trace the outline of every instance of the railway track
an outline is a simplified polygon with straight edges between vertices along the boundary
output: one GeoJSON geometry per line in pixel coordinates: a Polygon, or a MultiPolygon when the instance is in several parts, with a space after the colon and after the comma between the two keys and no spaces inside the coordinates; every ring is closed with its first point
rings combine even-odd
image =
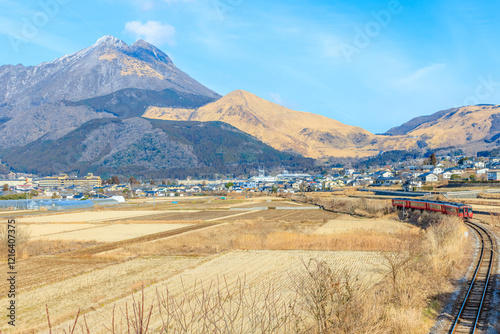
{"type": "Polygon", "coordinates": [[[449,332],[450,334],[467,333],[479,333],[482,329],[486,327],[486,320],[488,308],[488,296],[491,292],[492,286],[492,269],[494,264],[495,254],[495,243],[494,238],[489,231],[477,224],[472,222],[465,223],[477,233],[481,244],[480,254],[476,268],[464,296],[462,303],[455,313],[455,317],[451,325],[449,332]]]}

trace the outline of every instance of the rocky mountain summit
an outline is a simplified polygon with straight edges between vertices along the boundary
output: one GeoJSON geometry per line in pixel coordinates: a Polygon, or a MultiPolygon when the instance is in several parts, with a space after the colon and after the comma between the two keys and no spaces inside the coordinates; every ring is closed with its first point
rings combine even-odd
{"type": "MultiPolygon", "coordinates": [[[[200,106],[220,98],[218,94],[207,88],[176,67],[165,53],[143,40],[139,40],[130,46],[118,39],[111,36],[104,36],[93,45],[80,51],[37,66],[10,65],[0,66],[0,122],[4,135],[0,140],[0,147],[18,146],[26,144],[45,135],[49,138],[56,139],[92,119],[118,116],[100,105],[89,103],[89,99],[95,99],[108,95],[110,101],[98,100],[102,104],[118,104],[133,92],[138,96],[144,95],[150,100],[154,100],[157,104],[167,106],[200,106]]],[[[142,106],[136,105],[142,111],[142,106]]]]}

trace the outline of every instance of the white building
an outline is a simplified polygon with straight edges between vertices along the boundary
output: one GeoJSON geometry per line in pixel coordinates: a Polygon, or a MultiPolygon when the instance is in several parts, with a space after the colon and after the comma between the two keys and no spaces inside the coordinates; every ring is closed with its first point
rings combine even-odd
{"type": "Polygon", "coordinates": [[[488,181],[496,181],[500,180],[500,169],[492,169],[487,172],[487,177],[488,181]]]}

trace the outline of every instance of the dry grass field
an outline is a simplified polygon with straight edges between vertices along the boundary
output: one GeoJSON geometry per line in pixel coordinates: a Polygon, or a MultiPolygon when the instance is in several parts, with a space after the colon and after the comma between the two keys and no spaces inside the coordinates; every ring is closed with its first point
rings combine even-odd
{"type": "MultiPolygon", "coordinates": [[[[174,258],[168,257],[158,257],[156,258],[140,258],[113,265],[100,269],[90,270],[85,273],[23,292],[19,295],[18,302],[19,325],[16,330],[26,330],[33,327],[39,328],[39,325],[46,326],[45,303],[49,306],[51,314],[51,323],[54,325],[73,316],[79,307],[88,312],[94,310],[101,313],[101,307],[113,302],[127,295],[144,284],[149,284],[166,279],[186,269],[201,263],[202,259],[191,257],[174,258]]],[[[102,326],[96,325],[92,331],[102,329],[102,326]]],[[[5,304],[5,298],[0,303],[5,304]]]]}
{"type": "Polygon", "coordinates": [[[84,211],[86,212],[44,215],[33,217],[27,217],[19,219],[19,222],[28,223],[60,223],[99,222],[138,217],[142,217],[157,214],[153,211],[84,211]]]}
{"type": "MultiPolygon", "coordinates": [[[[386,201],[332,197],[323,199],[340,213],[318,210],[284,210],[234,211],[232,207],[273,206],[310,206],[276,198],[237,198],[226,200],[215,198],[185,198],[177,204],[157,201],[154,211],[149,200],[141,204],[138,199],[130,206],[82,212],[34,215],[20,218],[19,231],[29,237],[18,245],[18,325],[3,332],[32,333],[47,332],[48,326],[45,304],[49,311],[52,334],[67,332],[80,308],[76,333],[86,333],[85,321],[91,333],[110,333],[114,311],[116,333],[127,332],[125,320],[127,312],[131,315],[141,305],[152,309],[148,333],[154,333],[167,323],[172,333],[216,332],[221,320],[231,326],[219,332],[258,333],[316,333],[324,323],[336,324],[331,330],[341,333],[395,333],[410,332],[421,333],[430,328],[435,313],[423,311],[439,294],[449,292],[465,257],[457,253],[456,248],[467,249],[456,236],[458,223],[451,221],[427,231],[396,220],[396,214],[386,211],[386,201]],[[311,310],[315,307],[315,290],[330,293],[328,307],[331,311],[349,301],[343,312],[325,313],[325,319],[316,319],[311,310]],[[411,277],[424,282],[432,277],[434,290],[429,290],[411,277]],[[397,323],[383,315],[395,314],[397,323]],[[352,327],[355,322],[371,327],[352,327]],[[447,259],[443,263],[436,258],[439,249],[440,258],[447,259]],[[397,277],[392,283],[387,277],[397,277]]],[[[0,282],[0,289],[7,289],[7,282],[0,282]]],[[[0,306],[8,301],[3,296],[0,306]]]]}
{"type": "Polygon", "coordinates": [[[324,210],[314,209],[309,210],[259,210],[254,212],[250,212],[242,217],[236,217],[230,220],[253,220],[280,221],[280,220],[293,222],[296,223],[312,221],[319,221],[324,222],[331,219],[335,218],[337,215],[334,213],[323,211],[324,210]]]}
{"type": "Polygon", "coordinates": [[[270,198],[264,197],[257,197],[247,198],[244,196],[234,197],[236,196],[226,197],[226,199],[221,199],[221,197],[200,197],[169,197],[157,198],[154,205],[152,199],[146,198],[134,199],[130,200],[128,210],[157,210],[161,211],[166,210],[204,210],[225,209],[237,206],[243,203],[248,203],[248,201],[263,201],[270,198]]]}
{"type": "Polygon", "coordinates": [[[269,200],[265,201],[255,201],[251,203],[238,205],[237,207],[240,208],[245,208],[264,207],[299,207],[308,206],[301,203],[299,203],[288,201],[274,201],[269,200]]]}
{"type": "MultiPolygon", "coordinates": [[[[224,288],[232,289],[237,285],[239,280],[244,280],[246,285],[257,289],[265,287],[271,284],[278,287],[285,302],[293,296],[294,277],[303,269],[302,261],[307,263],[311,258],[323,260],[331,266],[343,266],[367,286],[372,286],[381,280],[388,271],[379,265],[382,260],[380,254],[373,252],[335,252],[313,251],[235,251],[214,258],[192,269],[185,271],[166,280],[148,286],[144,291],[146,298],[146,305],[155,305],[154,301],[157,292],[166,293],[167,289],[171,298],[181,298],[183,294],[192,292],[202,286],[206,289],[212,284],[223,281],[224,288]]],[[[120,298],[93,312],[86,314],[87,322],[93,333],[106,333],[107,331],[101,324],[111,325],[109,319],[112,319],[113,309],[125,310],[125,303],[130,301],[130,297],[120,298]]],[[[163,326],[159,314],[155,314],[151,319],[150,326],[152,332],[156,332],[163,326]]],[[[107,292],[108,294],[114,292],[120,295],[123,289],[129,288],[126,283],[118,285],[115,290],[107,292]]],[[[117,326],[123,330],[125,326],[124,321],[120,319],[120,312],[115,311],[117,326]]],[[[79,306],[77,302],[72,302],[72,310],[75,315],[79,306]]],[[[131,280],[132,271],[126,276],[119,275],[119,279],[131,280]]],[[[72,321],[68,321],[58,326],[60,330],[69,326],[72,321]]],[[[136,281],[146,277],[136,272],[136,281]]],[[[102,277],[106,278],[111,273],[103,272],[102,277]]],[[[190,319],[193,315],[187,312],[186,317],[190,319]]],[[[77,283],[73,282],[74,289],[78,289],[77,283]]],[[[93,299],[86,299],[90,304],[93,299]]],[[[100,286],[99,280],[94,282],[100,286]]]]}
{"type": "MultiPolygon", "coordinates": [[[[19,261],[17,266],[18,276],[18,283],[19,291],[22,293],[35,289],[37,287],[44,286],[56,282],[65,280],[72,277],[79,276],[85,273],[94,271],[94,270],[105,267],[117,261],[95,258],[75,258],[45,257],[34,257],[19,261]]],[[[1,291],[7,291],[8,285],[6,280],[0,280],[0,287],[1,291]]]]}
{"type": "Polygon", "coordinates": [[[237,212],[226,210],[217,210],[219,211],[203,210],[205,211],[187,212],[169,211],[165,211],[152,215],[131,218],[123,219],[124,222],[153,222],[186,221],[203,221],[212,219],[221,218],[235,214],[237,212]]]}
{"type": "Polygon", "coordinates": [[[500,213],[500,206],[493,205],[489,205],[473,204],[472,207],[474,213],[474,211],[491,212],[500,213]]]}
{"type": "Polygon", "coordinates": [[[52,226],[53,233],[45,233],[43,226],[37,225],[29,225],[36,233],[32,233],[32,238],[41,242],[44,240],[61,240],[84,241],[111,242],[120,241],[143,236],[177,229],[188,226],[190,224],[134,224],[90,225],[80,224],[78,229],[73,223],[71,226],[75,230],[68,231],[65,224],[52,226]],[[60,230],[56,231],[59,226],[60,230]]]}
{"type": "Polygon", "coordinates": [[[410,229],[412,225],[404,224],[393,219],[368,219],[356,218],[347,215],[343,215],[323,225],[314,232],[314,234],[330,234],[343,233],[353,231],[372,231],[388,233],[394,233],[402,231],[400,230],[410,229]]]}

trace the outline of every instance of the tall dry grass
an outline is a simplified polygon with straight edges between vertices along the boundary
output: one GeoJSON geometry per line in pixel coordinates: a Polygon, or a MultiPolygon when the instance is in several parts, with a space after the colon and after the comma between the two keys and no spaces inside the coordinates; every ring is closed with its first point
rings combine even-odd
{"type": "Polygon", "coordinates": [[[370,251],[394,251],[399,248],[398,244],[400,243],[399,234],[391,234],[373,231],[353,231],[351,232],[339,233],[327,235],[321,235],[286,232],[274,232],[264,236],[259,236],[251,234],[242,235],[234,239],[233,245],[235,249],[248,249],[255,250],[259,249],[274,250],[343,250],[370,251]]]}
{"type": "Polygon", "coordinates": [[[478,194],[478,198],[485,199],[500,199],[500,193],[492,193],[482,192],[478,194]]]}
{"type": "Polygon", "coordinates": [[[299,223],[291,223],[284,221],[266,221],[262,219],[257,219],[250,221],[237,221],[233,223],[216,226],[207,229],[191,232],[145,244],[137,244],[126,246],[125,250],[130,253],[140,255],[197,255],[214,254],[231,250],[240,249],[238,245],[238,240],[246,235],[251,235],[260,240],[266,239],[270,234],[279,232],[306,233],[306,234],[315,230],[325,222],[319,221],[299,223]]]}
{"type": "Polygon", "coordinates": [[[31,235],[31,231],[29,226],[17,223],[13,224],[15,231],[15,233],[9,235],[8,231],[9,229],[9,224],[5,223],[0,225],[0,253],[5,259],[8,252],[9,239],[14,242],[16,254],[16,258],[19,259],[26,256],[25,253],[26,246],[29,242],[31,235]]]}
{"type": "MultiPolygon", "coordinates": [[[[396,233],[386,233],[373,230],[361,231],[355,231],[325,235],[311,233],[325,223],[321,221],[304,223],[292,223],[276,221],[267,221],[261,219],[253,221],[241,221],[225,225],[217,226],[201,231],[195,231],[185,234],[145,244],[135,244],[124,247],[127,254],[146,255],[199,255],[214,254],[234,250],[352,250],[375,251],[390,251],[395,250],[400,242],[400,236],[396,233]]],[[[409,233],[417,233],[413,231],[409,233]]]]}
{"type": "Polygon", "coordinates": [[[303,322],[302,327],[305,333],[382,333],[382,328],[377,324],[377,320],[380,316],[379,312],[373,312],[373,302],[367,292],[370,286],[346,269],[341,267],[332,267],[323,261],[316,259],[303,260],[303,269],[294,280],[293,290],[299,302],[297,310],[300,315],[299,319],[303,322]]]}
{"type": "MultiPolygon", "coordinates": [[[[386,295],[385,312],[391,316],[387,318],[387,326],[393,329],[393,333],[426,333],[432,325],[441,307],[447,301],[442,298],[446,293],[450,293],[458,288],[452,284],[461,277],[466,271],[469,261],[471,243],[464,237],[464,233],[467,229],[458,218],[444,215],[423,213],[418,217],[419,225],[426,227],[422,232],[419,240],[408,243],[408,249],[400,251],[394,268],[390,270],[391,284],[382,289],[382,295],[386,295]]],[[[390,266],[390,261],[386,260],[386,265],[390,266]]]]}

